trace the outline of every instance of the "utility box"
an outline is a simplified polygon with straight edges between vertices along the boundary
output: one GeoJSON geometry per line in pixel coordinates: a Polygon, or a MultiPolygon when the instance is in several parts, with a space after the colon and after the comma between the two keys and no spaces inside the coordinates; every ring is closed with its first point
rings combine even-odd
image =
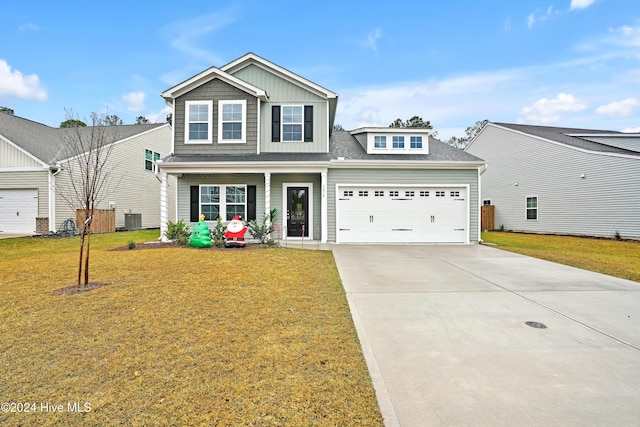
{"type": "Polygon", "coordinates": [[[137,230],[142,228],[142,224],[141,215],[140,213],[125,213],[125,229],[128,230],[137,230]]]}

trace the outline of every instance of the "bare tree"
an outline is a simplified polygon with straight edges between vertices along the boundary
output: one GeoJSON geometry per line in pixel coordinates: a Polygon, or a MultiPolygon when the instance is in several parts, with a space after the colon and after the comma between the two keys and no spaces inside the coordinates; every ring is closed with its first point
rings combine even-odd
{"type": "MultiPolygon", "coordinates": [[[[77,224],[80,231],[80,246],[77,285],[82,287],[82,278],[84,272],[84,286],[89,285],[90,233],[90,227],[96,207],[114,190],[113,173],[115,165],[109,161],[114,145],[115,129],[110,126],[112,121],[109,116],[92,113],[90,126],[77,125],[66,128],[61,134],[65,161],[62,167],[62,172],[68,175],[71,189],[57,192],[70,208],[82,210],[81,216],[82,224],[77,224]]],[[[74,123],[79,122],[71,110],[65,110],[68,122],[74,123]]]]}

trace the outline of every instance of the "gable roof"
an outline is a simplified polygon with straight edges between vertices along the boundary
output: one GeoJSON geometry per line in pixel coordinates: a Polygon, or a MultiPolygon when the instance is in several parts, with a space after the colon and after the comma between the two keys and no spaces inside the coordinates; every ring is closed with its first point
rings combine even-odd
{"type": "Polygon", "coordinates": [[[530,125],[488,122],[486,126],[494,126],[514,131],[565,145],[574,148],[587,151],[602,153],[609,153],[631,155],[639,156],[639,152],[600,142],[588,139],[590,137],[599,136],[604,137],[609,136],[613,137],[634,136],[640,138],[640,136],[633,134],[626,134],[622,132],[607,130],[584,129],[530,125]]]}
{"type": "MultiPolygon", "coordinates": [[[[54,128],[31,120],[5,113],[0,113],[0,136],[19,148],[45,165],[49,165],[64,159],[64,135],[75,130],[67,128],[54,128]]],[[[156,128],[169,124],[146,124],[111,126],[109,135],[110,143],[117,142],[156,128]]],[[[80,131],[87,134],[91,132],[92,126],[81,127],[80,131]]]]}
{"type": "Polygon", "coordinates": [[[264,100],[268,98],[266,91],[242,80],[216,67],[211,67],[198,74],[164,91],[159,94],[167,101],[171,101],[201,85],[217,78],[229,84],[254,96],[264,100]]]}

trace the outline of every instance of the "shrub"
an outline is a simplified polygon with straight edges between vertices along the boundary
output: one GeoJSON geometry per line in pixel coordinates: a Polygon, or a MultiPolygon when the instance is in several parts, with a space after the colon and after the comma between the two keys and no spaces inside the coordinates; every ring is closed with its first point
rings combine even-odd
{"type": "Polygon", "coordinates": [[[216,225],[212,228],[210,228],[210,233],[212,244],[216,247],[222,247],[224,244],[224,234],[227,228],[221,223],[221,219],[219,216],[216,221],[216,225]]]}
{"type": "Polygon", "coordinates": [[[167,231],[165,232],[165,236],[167,239],[175,241],[179,245],[183,246],[187,244],[191,231],[189,226],[185,224],[184,220],[180,220],[175,223],[168,221],[167,226],[167,231]]]}
{"type": "Polygon", "coordinates": [[[259,240],[261,244],[267,244],[272,247],[275,243],[272,238],[271,235],[275,228],[274,229],[273,221],[278,210],[274,208],[268,213],[270,214],[264,216],[261,226],[256,220],[252,220],[248,222],[247,227],[249,232],[255,239],[259,240]]]}
{"type": "Polygon", "coordinates": [[[131,241],[128,241],[127,245],[128,249],[135,249],[136,247],[136,243],[134,241],[130,240],[131,241]]]}

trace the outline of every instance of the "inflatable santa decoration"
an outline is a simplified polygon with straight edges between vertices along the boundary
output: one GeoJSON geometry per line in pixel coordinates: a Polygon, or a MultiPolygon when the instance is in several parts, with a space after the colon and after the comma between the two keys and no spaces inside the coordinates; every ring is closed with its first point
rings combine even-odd
{"type": "Polygon", "coordinates": [[[224,234],[225,242],[225,247],[245,247],[245,235],[247,228],[242,222],[240,216],[234,216],[227,226],[227,230],[224,234]]]}

